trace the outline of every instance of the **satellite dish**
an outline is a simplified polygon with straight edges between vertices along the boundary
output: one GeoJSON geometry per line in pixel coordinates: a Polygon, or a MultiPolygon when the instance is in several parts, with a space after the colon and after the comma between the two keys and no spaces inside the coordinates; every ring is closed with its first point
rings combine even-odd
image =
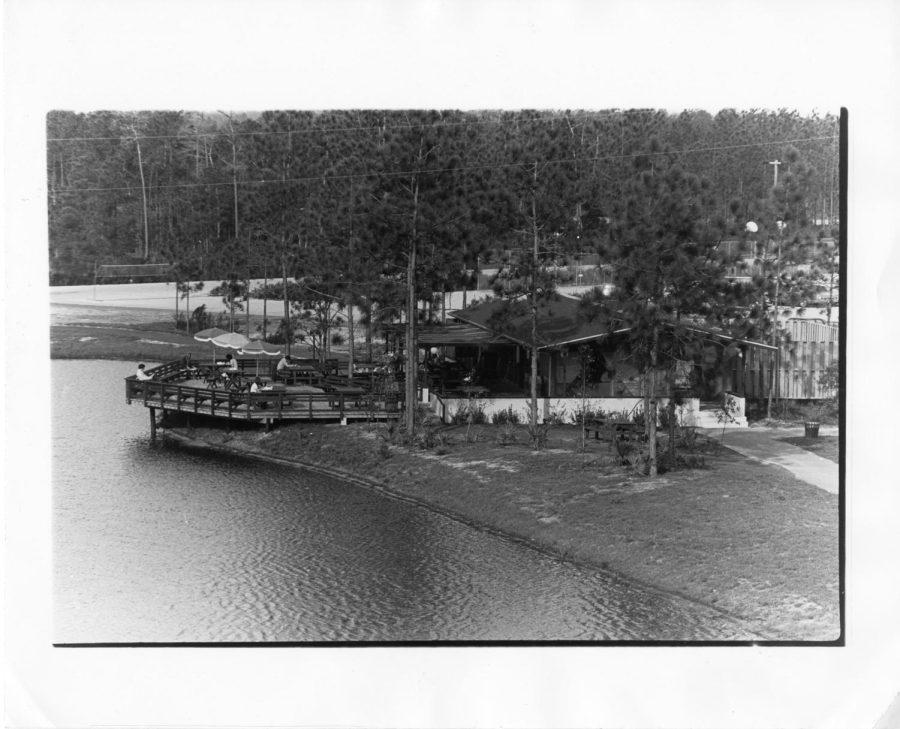
{"type": "Polygon", "coordinates": [[[747,232],[754,233],[758,232],[758,225],[752,221],[747,221],[745,228],[747,232]]]}

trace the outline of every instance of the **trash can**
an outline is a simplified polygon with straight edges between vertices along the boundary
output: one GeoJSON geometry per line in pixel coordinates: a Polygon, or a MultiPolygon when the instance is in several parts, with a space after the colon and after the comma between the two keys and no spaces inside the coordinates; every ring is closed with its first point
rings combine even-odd
{"type": "Polygon", "coordinates": [[[817,438],[819,434],[819,422],[809,421],[805,423],[805,437],[810,438],[817,438]]]}

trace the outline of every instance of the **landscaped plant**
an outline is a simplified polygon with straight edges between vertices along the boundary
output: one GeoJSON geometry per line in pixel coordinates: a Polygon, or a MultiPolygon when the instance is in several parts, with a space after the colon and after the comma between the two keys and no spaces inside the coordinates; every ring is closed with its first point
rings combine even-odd
{"type": "Polygon", "coordinates": [[[567,423],[566,409],[564,406],[557,409],[550,407],[544,419],[544,422],[550,425],[563,425],[567,423]]]}
{"type": "Polygon", "coordinates": [[[515,424],[520,424],[520,417],[518,412],[511,405],[507,408],[493,413],[491,417],[491,421],[494,425],[515,424]]]}
{"type": "Polygon", "coordinates": [[[529,423],[525,425],[530,438],[533,450],[542,450],[546,445],[550,428],[552,423],[546,419],[544,422],[535,424],[529,423]]]}
{"type": "Polygon", "coordinates": [[[819,384],[828,394],[826,399],[822,401],[819,411],[819,418],[824,414],[838,414],[839,408],[840,364],[837,360],[828,365],[819,378],[819,384]]]}
{"type": "Polygon", "coordinates": [[[475,398],[473,398],[465,403],[460,405],[451,417],[452,424],[483,424],[487,422],[487,417],[484,411],[484,404],[475,398]]]}
{"type": "Polygon", "coordinates": [[[585,406],[583,409],[579,407],[575,409],[569,419],[570,424],[581,425],[586,421],[602,419],[609,417],[609,415],[601,408],[593,409],[589,406],[585,406]]]}
{"type": "Polygon", "coordinates": [[[723,393],[722,399],[717,408],[715,414],[717,421],[722,424],[722,431],[721,442],[724,442],[724,435],[727,424],[736,422],[735,413],[738,407],[736,399],[732,397],[727,393],[723,393]]]}
{"type": "Polygon", "coordinates": [[[517,442],[516,425],[510,422],[506,422],[501,424],[496,435],[496,442],[500,445],[505,446],[517,442]]]}

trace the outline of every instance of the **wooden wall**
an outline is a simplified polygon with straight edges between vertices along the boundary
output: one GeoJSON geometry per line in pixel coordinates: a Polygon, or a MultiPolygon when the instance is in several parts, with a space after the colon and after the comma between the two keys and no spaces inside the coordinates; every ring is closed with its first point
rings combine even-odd
{"type": "Polygon", "coordinates": [[[816,399],[827,398],[831,394],[819,385],[819,379],[829,364],[838,360],[839,350],[839,326],[810,321],[792,320],[787,323],[786,328],[788,339],[781,347],[778,388],[775,393],[777,397],[788,399],[816,399]]]}
{"type": "MultiPolygon", "coordinates": [[[[837,360],[839,352],[839,326],[812,321],[792,320],[785,325],[786,340],[780,349],[778,375],[774,397],[784,399],[823,399],[831,395],[819,385],[819,379],[828,365],[837,360]]],[[[767,397],[770,377],[770,352],[755,348],[747,348],[744,376],[744,390],[747,397],[762,399],[767,397]]],[[[737,386],[731,391],[738,392],[737,386]]]]}

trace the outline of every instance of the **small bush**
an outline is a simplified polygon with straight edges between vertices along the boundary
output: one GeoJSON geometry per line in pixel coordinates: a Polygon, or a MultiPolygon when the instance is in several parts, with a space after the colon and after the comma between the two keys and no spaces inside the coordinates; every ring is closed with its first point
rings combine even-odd
{"type": "Polygon", "coordinates": [[[558,409],[550,408],[544,419],[545,423],[552,425],[563,425],[567,423],[566,410],[564,406],[558,409]]]}
{"type": "Polygon", "coordinates": [[[491,421],[494,425],[515,424],[520,424],[520,417],[518,412],[511,405],[509,407],[503,410],[493,413],[491,417],[491,421]]]}
{"type": "Polygon", "coordinates": [[[400,429],[397,423],[393,421],[391,421],[377,428],[377,435],[383,442],[393,444],[397,442],[400,435],[400,429]]]}
{"type": "Polygon", "coordinates": [[[456,411],[451,417],[452,424],[483,424],[487,422],[487,417],[485,413],[483,404],[474,399],[464,404],[461,404],[456,411]]]}
{"type": "Polygon", "coordinates": [[[527,431],[531,440],[531,445],[534,450],[542,450],[546,445],[551,425],[551,423],[546,421],[533,426],[530,422],[527,425],[527,431]]]}
{"type": "Polygon", "coordinates": [[[501,424],[496,437],[496,442],[500,445],[509,445],[517,442],[517,436],[515,423],[510,422],[506,422],[501,424]]]}
{"type": "Polygon", "coordinates": [[[579,407],[574,410],[570,418],[570,422],[575,425],[581,425],[582,421],[582,414],[584,417],[584,421],[596,420],[608,417],[607,413],[601,408],[593,409],[589,406],[585,406],[584,408],[579,407]]]}
{"type": "Polygon", "coordinates": [[[198,331],[212,327],[212,316],[207,312],[205,304],[195,308],[191,315],[192,324],[192,328],[194,331],[198,331]]]}
{"type": "MultiPolygon", "coordinates": [[[[658,409],[658,422],[661,430],[668,430],[670,425],[670,411],[668,405],[658,409]]],[[[672,425],[678,426],[677,412],[674,416],[672,425]]]]}

